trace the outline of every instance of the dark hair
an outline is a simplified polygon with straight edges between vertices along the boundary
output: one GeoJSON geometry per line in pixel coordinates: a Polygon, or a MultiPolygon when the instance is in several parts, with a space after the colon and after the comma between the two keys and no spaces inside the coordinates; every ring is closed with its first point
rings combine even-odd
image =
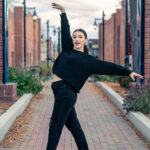
{"type": "MultiPolygon", "coordinates": [[[[85,37],[86,38],[87,38],[87,34],[85,30],[80,28],[75,30],[74,29],[73,33],[78,31],[83,33],[85,37]]],[[[89,50],[87,46],[88,45],[84,45],[84,52],[87,53],[89,52],[89,50]]]]}

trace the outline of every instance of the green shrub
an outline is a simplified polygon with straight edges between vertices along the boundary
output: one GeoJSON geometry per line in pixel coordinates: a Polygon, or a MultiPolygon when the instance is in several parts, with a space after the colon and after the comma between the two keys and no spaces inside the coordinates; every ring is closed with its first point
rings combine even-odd
{"type": "Polygon", "coordinates": [[[94,75],[90,75],[97,81],[106,81],[113,82],[117,82],[117,78],[119,77],[115,76],[107,75],[102,75],[92,74],[94,75]]]}
{"type": "Polygon", "coordinates": [[[132,80],[129,76],[125,76],[113,75],[101,75],[93,74],[92,77],[97,81],[104,81],[115,82],[119,83],[121,87],[129,88],[129,82],[133,81],[132,80]]]}
{"type": "Polygon", "coordinates": [[[43,86],[41,83],[40,79],[36,77],[32,70],[28,70],[30,71],[24,69],[9,67],[9,81],[12,82],[17,82],[18,86],[17,87],[17,94],[19,95],[23,95],[25,93],[31,93],[35,94],[42,90],[43,86]]]}
{"type": "Polygon", "coordinates": [[[132,110],[133,111],[140,111],[144,113],[145,114],[146,114],[150,113],[150,85],[145,85],[145,88],[136,87],[134,92],[133,90],[131,91],[130,89],[128,94],[124,99],[123,107],[127,112],[127,113],[132,110]]]}
{"type": "Polygon", "coordinates": [[[125,88],[129,88],[129,82],[132,82],[132,79],[128,76],[118,76],[117,81],[120,85],[120,86],[125,88]]]}

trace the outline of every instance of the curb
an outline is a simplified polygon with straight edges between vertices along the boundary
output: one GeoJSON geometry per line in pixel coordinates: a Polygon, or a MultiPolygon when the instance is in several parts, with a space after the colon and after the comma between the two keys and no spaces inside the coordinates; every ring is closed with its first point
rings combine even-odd
{"type": "Polygon", "coordinates": [[[11,127],[18,116],[22,114],[25,109],[33,97],[35,95],[31,94],[24,94],[18,101],[17,99],[17,103],[16,101],[5,113],[0,116],[0,143],[3,140],[8,131],[11,127]]]}
{"type": "Polygon", "coordinates": [[[99,81],[95,83],[106,93],[106,94],[112,101],[115,104],[126,117],[135,127],[149,143],[150,141],[150,119],[144,115],[144,114],[140,112],[135,112],[131,111],[127,114],[129,115],[125,115],[126,111],[127,110],[124,110],[122,105],[123,103],[123,99],[125,99],[121,96],[110,87],[105,84],[106,83],[100,82],[99,81]]]}

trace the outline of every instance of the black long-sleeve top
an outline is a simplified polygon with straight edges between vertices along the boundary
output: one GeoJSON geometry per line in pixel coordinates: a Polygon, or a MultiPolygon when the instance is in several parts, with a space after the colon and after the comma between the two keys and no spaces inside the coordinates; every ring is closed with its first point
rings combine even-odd
{"type": "Polygon", "coordinates": [[[93,74],[106,75],[116,75],[129,76],[132,71],[127,68],[116,64],[111,62],[105,61],[100,60],[91,55],[90,55],[87,53],[83,52],[73,49],[73,43],[72,38],[70,34],[70,26],[67,17],[66,13],[62,13],[60,14],[61,20],[61,39],[62,51],[54,62],[52,70],[54,74],[55,74],[61,78],[68,84],[78,93],[80,92],[80,90],[83,86],[88,77],[93,74]]]}

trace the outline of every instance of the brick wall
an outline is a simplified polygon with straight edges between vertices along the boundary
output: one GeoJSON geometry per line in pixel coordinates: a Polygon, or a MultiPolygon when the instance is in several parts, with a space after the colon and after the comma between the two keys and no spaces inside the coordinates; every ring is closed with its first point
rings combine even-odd
{"type": "Polygon", "coordinates": [[[38,59],[37,57],[38,61],[38,66],[40,64],[41,60],[41,20],[42,19],[38,18],[38,43],[37,41],[38,47],[38,59]]]}
{"type": "Polygon", "coordinates": [[[99,53],[98,58],[102,60],[102,49],[103,51],[102,44],[102,24],[99,24],[98,30],[98,34],[99,38],[98,41],[99,49],[99,53]]]}
{"type": "Polygon", "coordinates": [[[105,22],[105,50],[104,55],[105,53],[104,57],[106,61],[114,62],[114,53],[115,41],[114,36],[115,38],[115,14],[112,14],[112,17],[108,20],[105,22]]]}
{"type": "MultiPolygon", "coordinates": [[[[9,32],[9,66],[13,66],[17,65],[23,68],[24,66],[24,15],[23,8],[21,7],[14,7],[14,8],[11,12],[9,9],[9,15],[8,13],[9,20],[8,18],[9,32]]],[[[26,17],[26,66],[28,70],[30,67],[31,66],[39,65],[41,60],[41,56],[40,58],[41,52],[41,22],[39,18],[37,20],[33,20],[33,17],[31,13],[28,13],[26,17]]]]}
{"type": "Polygon", "coordinates": [[[115,28],[116,33],[114,34],[116,34],[115,37],[115,42],[114,57],[114,61],[116,64],[120,64],[124,63],[120,61],[122,60],[120,59],[124,59],[121,57],[120,48],[121,50],[120,45],[121,47],[120,40],[121,32],[120,31],[121,27],[120,23],[121,17],[121,10],[119,9],[117,9],[116,13],[115,28]]]}
{"type": "Polygon", "coordinates": [[[29,68],[29,67],[34,65],[33,63],[34,57],[33,59],[34,51],[34,22],[33,17],[31,13],[27,13],[29,14],[26,16],[26,45],[27,43],[26,52],[27,50],[26,56],[27,60],[26,58],[27,64],[27,68],[29,68]]]}
{"type": "Polygon", "coordinates": [[[40,64],[41,46],[41,22],[39,18],[37,20],[33,20],[33,18],[32,14],[28,13],[26,20],[27,24],[26,28],[27,30],[27,53],[28,63],[28,67],[33,66],[39,65],[40,64]]]}
{"type": "Polygon", "coordinates": [[[9,66],[11,66],[11,67],[15,65],[15,52],[14,37],[15,39],[14,32],[14,17],[13,12],[9,10],[8,17],[8,21],[9,19],[8,24],[9,35],[8,38],[8,46],[9,52],[8,50],[9,60],[8,58],[9,63],[8,61],[9,66]]]}
{"type": "MultiPolygon", "coordinates": [[[[113,62],[120,65],[124,65],[125,63],[125,28],[125,5],[123,1],[122,3],[122,7],[121,9],[117,9],[116,11],[117,12],[112,14],[110,19],[109,20],[105,20],[105,40],[104,45],[105,49],[104,56],[105,59],[103,60],[113,62]]],[[[99,24],[99,58],[102,59],[103,49],[103,35],[102,24],[99,24]]]]}
{"type": "Polygon", "coordinates": [[[38,18],[35,22],[36,26],[35,27],[35,65],[38,65],[38,18]]]}
{"type": "Polygon", "coordinates": [[[3,27],[2,23],[3,21],[3,6],[2,8],[3,4],[3,0],[0,0],[0,83],[3,83],[3,31],[2,33],[3,27]]]}
{"type": "Polygon", "coordinates": [[[19,65],[18,66],[23,68],[24,66],[24,21],[23,8],[21,7],[14,7],[14,40],[15,44],[14,42],[15,47],[14,45],[15,49],[15,65],[19,65]]]}
{"type": "Polygon", "coordinates": [[[126,25],[125,21],[126,23],[125,10],[125,1],[122,1],[122,9],[120,11],[120,23],[119,21],[120,25],[120,50],[119,48],[120,54],[120,64],[123,65],[125,64],[125,56],[126,44],[125,46],[126,42],[125,44],[126,38],[125,34],[126,35],[125,27],[126,29],[126,25]]]}
{"type": "Polygon", "coordinates": [[[150,77],[150,2],[149,0],[145,0],[145,24],[144,35],[145,33],[144,38],[144,74],[145,78],[144,82],[147,83],[150,77]]]}

